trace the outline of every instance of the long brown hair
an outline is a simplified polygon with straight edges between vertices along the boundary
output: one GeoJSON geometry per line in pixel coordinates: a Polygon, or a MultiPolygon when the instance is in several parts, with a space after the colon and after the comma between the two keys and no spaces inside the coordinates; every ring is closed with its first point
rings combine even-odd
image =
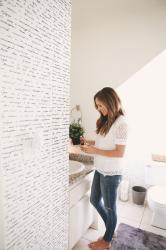
{"type": "Polygon", "coordinates": [[[103,135],[105,136],[109,131],[109,130],[114,122],[120,115],[124,115],[124,110],[123,112],[121,101],[115,90],[109,87],[106,87],[102,89],[95,94],[94,99],[95,107],[97,108],[95,100],[96,100],[96,98],[100,101],[107,107],[108,111],[108,112],[107,116],[103,116],[101,112],[100,111],[100,116],[96,123],[96,133],[99,134],[103,135]]]}

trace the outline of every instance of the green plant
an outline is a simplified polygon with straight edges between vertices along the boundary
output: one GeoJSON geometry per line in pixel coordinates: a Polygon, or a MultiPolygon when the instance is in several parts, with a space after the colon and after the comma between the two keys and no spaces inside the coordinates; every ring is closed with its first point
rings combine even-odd
{"type": "Polygon", "coordinates": [[[79,141],[77,142],[79,145],[80,141],[80,136],[83,136],[85,131],[84,130],[83,126],[78,123],[74,122],[70,124],[69,131],[69,136],[72,140],[75,139],[79,141]]]}

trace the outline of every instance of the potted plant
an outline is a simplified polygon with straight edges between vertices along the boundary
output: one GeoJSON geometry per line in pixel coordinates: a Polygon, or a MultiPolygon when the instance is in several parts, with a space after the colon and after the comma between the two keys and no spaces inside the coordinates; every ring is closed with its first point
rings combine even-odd
{"type": "Polygon", "coordinates": [[[74,122],[70,124],[69,131],[69,137],[72,139],[73,145],[77,145],[80,144],[80,137],[83,136],[85,131],[84,130],[84,129],[81,124],[77,122],[74,122]]]}

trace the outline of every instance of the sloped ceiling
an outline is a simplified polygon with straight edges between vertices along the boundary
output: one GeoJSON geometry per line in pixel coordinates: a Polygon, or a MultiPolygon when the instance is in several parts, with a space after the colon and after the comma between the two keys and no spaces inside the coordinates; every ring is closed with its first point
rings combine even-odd
{"type": "Polygon", "coordinates": [[[117,86],[121,84],[155,57],[163,51],[166,47],[166,34],[165,30],[166,24],[166,0],[81,0],[73,0],[72,3],[72,83],[76,82],[82,84],[81,79],[86,75],[87,77],[86,82],[90,79],[92,84],[99,84],[97,81],[113,82],[117,86]],[[83,73],[79,66],[82,67],[81,62],[85,65],[83,73]],[[97,73],[97,79],[94,78],[97,73]],[[77,65],[77,72],[76,69],[76,63],[77,65]],[[79,71],[79,77],[77,74],[79,71]]]}

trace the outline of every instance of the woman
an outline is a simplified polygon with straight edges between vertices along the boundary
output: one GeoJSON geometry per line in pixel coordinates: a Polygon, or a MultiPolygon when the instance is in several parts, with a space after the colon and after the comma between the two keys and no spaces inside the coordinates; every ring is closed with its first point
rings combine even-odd
{"type": "Polygon", "coordinates": [[[96,109],[100,112],[100,116],[96,123],[96,140],[92,141],[84,139],[84,145],[80,146],[82,151],[86,152],[84,153],[94,154],[95,164],[95,168],[96,168],[92,185],[90,201],[97,210],[104,222],[106,229],[104,236],[96,241],[89,244],[89,247],[94,250],[100,250],[107,249],[111,247],[110,243],[113,237],[115,228],[117,223],[116,203],[117,195],[117,190],[122,177],[122,167],[123,159],[125,151],[127,135],[127,125],[122,108],[121,101],[117,94],[113,89],[109,87],[105,87],[97,93],[94,97],[94,101],[96,109]]]}

